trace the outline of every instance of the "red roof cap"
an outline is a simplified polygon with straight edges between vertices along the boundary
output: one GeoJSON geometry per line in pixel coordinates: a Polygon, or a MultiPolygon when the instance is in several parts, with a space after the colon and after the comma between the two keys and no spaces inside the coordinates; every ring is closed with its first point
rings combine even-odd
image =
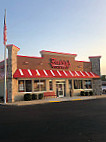
{"type": "Polygon", "coordinates": [[[101,56],[89,56],[89,58],[101,58],[101,56]]]}
{"type": "Polygon", "coordinates": [[[13,44],[8,44],[7,47],[9,46],[13,46],[19,49],[19,50],[21,49],[13,44]]]}

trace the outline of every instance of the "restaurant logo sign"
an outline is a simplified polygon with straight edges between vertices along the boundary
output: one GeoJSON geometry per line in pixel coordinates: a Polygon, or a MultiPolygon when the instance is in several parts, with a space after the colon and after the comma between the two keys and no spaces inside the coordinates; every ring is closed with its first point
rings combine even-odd
{"type": "Polygon", "coordinates": [[[56,58],[52,58],[51,57],[50,62],[52,68],[63,69],[68,69],[69,68],[71,64],[69,60],[56,60],[56,58]]]}

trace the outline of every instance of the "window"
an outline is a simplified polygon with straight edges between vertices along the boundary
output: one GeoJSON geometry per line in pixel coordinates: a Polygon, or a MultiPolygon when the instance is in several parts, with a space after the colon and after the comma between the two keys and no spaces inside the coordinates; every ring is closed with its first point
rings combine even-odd
{"type": "Polygon", "coordinates": [[[34,80],[34,92],[36,92],[40,90],[39,87],[40,89],[39,84],[39,80],[34,80]]]}
{"type": "Polygon", "coordinates": [[[91,89],[92,87],[92,85],[91,80],[84,80],[84,88],[87,89],[91,89]]]}
{"type": "Polygon", "coordinates": [[[19,80],[18,83],[18,91],[21,92],[32,92],[32,87],[34,87],[34,92],[42,91],[46,91],[46,81],[44,80],[34,80],[34,84],[33,85],[35,86],[32,86],[32,80],[19,80]]]}
{"type": "Polygon", "coordinates": [[[31,80],[27,80],[25,81],[26,87],[26,92],[32,92],[32,81],[31,80]]]}
{"type": "Polygon", "coordinates": [[[25,87],[24,80],[19,80],[18,83],[18,91],[21,92],[25,92],[25,88],[24,85],[25,87]]]}
{"type": "Polygon", "coordinates": [[[46,81],[44,80],[34,80],[34,92],[41,91],[46,91],[46,81]]]}
{"type": "Polygon", "coordinates": [[[83,89],[83,87],[82,80],[74,80],[74,89],[83,89]]]}
{"type": "Polygon", "coordinates": [[[49,90],[53,90],[52,80],[50,80],[49,83],[49,90]]]}
{"type": "Polygon", "coordinates": [[[72,87],[72,80],[69,80],[69,88],[71,91],[72,87]]]}
{"type": "Polygon", "coordinates": [[[40,80],[40,85],[41,89],[40,87],[41,90],[39,91],[46,91],[46,84],[45,80],[40,80]]]}
{"type": "Polygon", "coordinates": [[[32,81],[30,80],[19,80],[18,83],[18,91],[21,92],[32,92],[32,81]]]}

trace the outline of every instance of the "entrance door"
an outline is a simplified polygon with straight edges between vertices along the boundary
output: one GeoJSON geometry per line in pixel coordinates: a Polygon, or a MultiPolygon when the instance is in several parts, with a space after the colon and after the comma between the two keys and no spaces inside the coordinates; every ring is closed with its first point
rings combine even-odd
{"type": "Polygon", "coordinates": [[[57,96],[60,97],[64,97],[64,84],[62,83],[58,83],[57,85],[56,83],[57,92],[57,96]]]}

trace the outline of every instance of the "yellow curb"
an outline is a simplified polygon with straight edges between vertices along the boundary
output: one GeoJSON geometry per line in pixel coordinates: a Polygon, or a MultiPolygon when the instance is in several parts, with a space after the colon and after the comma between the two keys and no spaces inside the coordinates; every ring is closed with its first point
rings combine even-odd
{"type": "Polygon", "coordinates": [[[51,102],[62,102],[60,101],[48,101],[51,102]]]}
{"type": "Polygon", "coordinates": [[[72,101],[77,101],[82,99],[72,99],[72,101]]]}

